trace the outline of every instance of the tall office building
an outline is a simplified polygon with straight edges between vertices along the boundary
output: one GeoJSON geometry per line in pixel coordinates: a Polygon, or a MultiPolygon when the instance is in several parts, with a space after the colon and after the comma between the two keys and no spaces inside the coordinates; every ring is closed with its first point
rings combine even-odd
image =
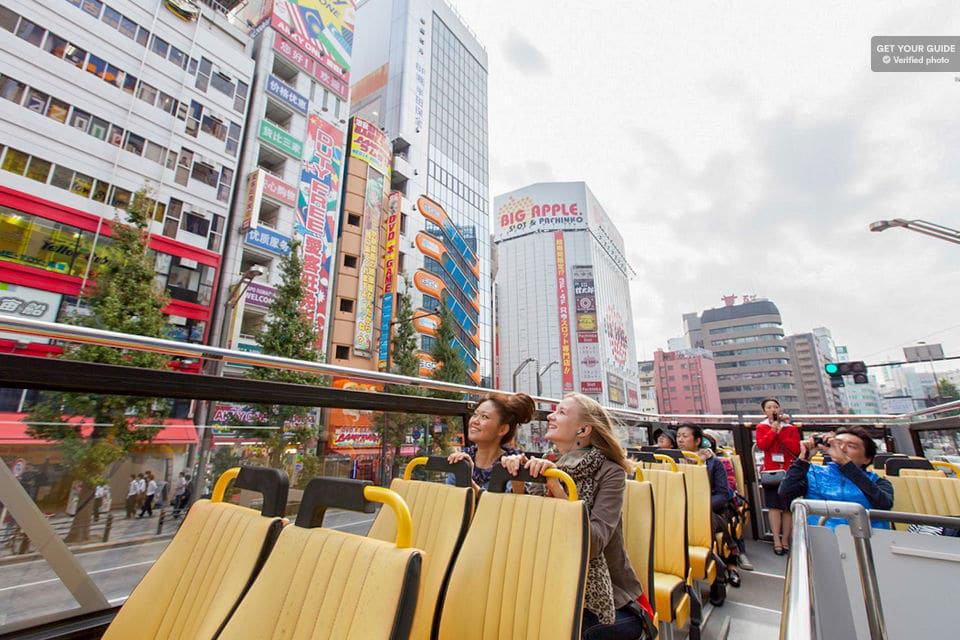
{"type": "Polygon", "coordinates": [[[639,376],[639,381],[640,411],[647,413],[654,414],[658,413],[658,408],[656,391],[655,370],[655,362],[652,360],[638,362],[639,376]]]}
{"type": "MultiPolygon", "coordinates": [[[[585,182],[538,183],[495,197],[496,276],[499,385],[510,389],[514,372],[530,357],[546,372],[542,377],[542,393],[553,398],[575,390],[589,395],[610,406],[639,408],[639,384],[629,285],[632,272],[625,256],[623,239],[585,182]]],[[[518,377],[517,390],[536,391],[536,367],[526,367],[518,377]]]]}
{"type": "MultiPolygon", "coordinates": [[[[329,3],[318,0],[251,0],[240,4],[234,15],[251,29],[252,52],[257,72],[252,92],[238,188],[224,260],[225,275],[220,286],[224,315],[215,335],[220,345],[247,351],[260,351],[255,336],[263,327],[281,275],[278,264],[296,238],[303,263],[303,281],[306,295],[302,310],[317,332],[316,349],[333,362],[334,354],[327,353],[331,311],[333,264],[338,238],[345,152],[354,10],[352,2],[329,3]]],[[[243,374],[243,367],[227,366],[227,374],[243,374]]]]}
{"type": "Polygon", "coordinates": [[[393,150],[390,189],[399,193],[400,237],[397,258],[398,275],[411,279],[414,314],[420,342],[422,373],[429,373],[432,365],[428,356],[436,324],[428,316],[444,299],[453,311],[458,324],[457,345],[474,382],[492,386],[493,356],[492,268],[489,223],[489,175],[487,116],[487,55],[484,47],[452,7],[443,0],[366,0],[357,6],[357,34],[353,60],[352,113],[384,130],[393,150]]]}
{"type": "Polygon", "coordinates": [[[654,355],[654,375],[659,412],[665,414],[722,414],[722,408],[713,354],[703,349],[686,349],[679,351],[666,351],[658,350],[654,355]]]}
{"type": "MultiPolygon", "coordinates": [[[[154,251],[157,282],[169,293],[167,336],[177,340],[203,342],[209,337],[224,244],[254,68],[246,33],[230,22],[222,5],[203,4],[190,22],[155,0],[73,0],[58,2],[12,1],[0,5],[0,257],[0,289],[7,311],[43,320],[57,320],[85,309],[81,294],[107,256],[112,221],[130,202],[133,194],[146,186],[151,192],[150,248],[154,251]]],[[[0,339],[0,348],[16,351],[56,351],[59,347],[0,339]]]]}
{"type": "Polygon", "coordinates": [[[785,411],[796,413],[800,411],[800,398],[786,345],[779,311],[773,302],[765,299],[748,299],[739,305],[732,296],[725,298],[725,306],[706,310],[700,314],[699,323],[703,346],[714,354],[723,413],[745,413],[757,411],[763,398],[773,396],[777,397],[785,411]]]}
{"type": "Polygon", "coordinates": [[[829,360],[821,348],[821,342],[814,333],[805,333],[788,336],[784,340],[787,345],[800,402],[800,412],[804,414],[833,414],[838,410],[829,377],[825,371],[824,366],[829,360]]]}

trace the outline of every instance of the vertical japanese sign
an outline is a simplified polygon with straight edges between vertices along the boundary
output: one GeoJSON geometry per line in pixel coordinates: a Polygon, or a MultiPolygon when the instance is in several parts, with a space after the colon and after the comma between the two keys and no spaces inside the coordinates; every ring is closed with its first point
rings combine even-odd
{"type": "Polygon", "coordinates": [[[367,163],[370,167],[386,177],[390,177],[391,165],[391,147],[389,139],[377,126],[359,117],[353,117],[350,153],[351,158],[367,163]]]}
{"type": "Polygon", "coordinates": [[[581,393],[593,395],[602,394],[602,372],[600,348],[597,324],[597,314],[593,266],[572,266],[576,322],[578,369],[581,393]]]}
{"type": "Polygon", "coordinates": [[[247,192],[244,211],[244,216],[241,227],[241,231],[247,231],[251,229],[255,229],[258,225],[259,215],[263,191],[263,177],[265,173],[263,170],[258,168],[249,174],[247,184],[247,192]]]}
{"type": "Polygon", "coordinates": [[[389,348],[390,330],[393,314],[394,293],[396,288],[400,227],[402,196],[401,192],[392,192],[389,197],[388,204],[388,212],[385,222],[384,283],[384,290],[381,315],[381,327],[378,362],[378,369],[386,370],[389,348]]]}
{"type": "Polygon", "coordinates": [[[302,309],[308,319],[315,328],[317,337],[316,346],[321,351],[325,351],[332,255],[334,250],[335,227],[338,213],[341,173],[344,156],[344,137],[342,132],[315,114],[311,114],[308,119],[307,135],[298,196],[296,231],[302,240],[303,276],[305,295],[302,309]]]}
{"type": "Polygon", "coordinates": [[[384,202],[384,176],[371,167],[368,170],[365,194],[364,209],[364,226],[362,230],[359,272],[359,284],[356,305],[356,319],[354,335],[354,351],[360,355],[369,356],[372,352],[373,328],[375,305],[377,266],[380,227],[384,202]]]}
{"type": "Polygon", "coordinates": [[[557,292],[560,333],[562,389],[565,393],[574,391],[571,338],[570,334],[569,295],[566,273],[566,262],[563,232],[558,231],[554,233],[557,280],[557,292]]]}

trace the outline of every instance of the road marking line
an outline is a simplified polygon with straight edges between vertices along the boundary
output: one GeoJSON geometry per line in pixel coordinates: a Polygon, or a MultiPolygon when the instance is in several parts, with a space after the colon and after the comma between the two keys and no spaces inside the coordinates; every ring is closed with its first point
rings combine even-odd
{"type": "MultiPolygon", "coordinates": [[[[153,560],[140,562],[87,572],[87,575],[92,575],[120,570],[123,569],[151,564],[153,564],[157,561],[153,560]]],[[[2,588],[0,588],[0,592],[22,588],[26,588],[54,582],[62,582],[59,578],[45,580],[2,588]]]]}
{"type": "Polygon", "coordinates": [[[323,527],[326,528],[333,529],[337,530],[361,524],[372,523],[376,518],[369,518],[349,523],[328,527],[323,527]]]}
{"type": "Polygon", "coordinates": [[[769,577],[775,578],[780,580],[784,580],[785,576],[781,575],[768,573],[757,571],[742,571],[741,574],[741,578],[746,577],[752,575],[760,576],[769,577]]]}

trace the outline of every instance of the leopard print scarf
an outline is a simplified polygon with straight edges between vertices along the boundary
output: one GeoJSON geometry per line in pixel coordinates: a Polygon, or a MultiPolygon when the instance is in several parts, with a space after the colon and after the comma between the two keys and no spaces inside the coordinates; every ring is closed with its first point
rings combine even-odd
{"type": "MultiPolygon", "coordinates": [[[[600,624],[612,624],[615,620],[615,609],[611,576],[603,552],[596,557],[589,560],[584,607],[598,616],[600,624]]],[[[606,458],[592,446],[565,454],[558,460],[557,466],[573,478],[580,498],[586,504],[588,513],[593,509],[595,495],[596,475],[606,458]]]]}

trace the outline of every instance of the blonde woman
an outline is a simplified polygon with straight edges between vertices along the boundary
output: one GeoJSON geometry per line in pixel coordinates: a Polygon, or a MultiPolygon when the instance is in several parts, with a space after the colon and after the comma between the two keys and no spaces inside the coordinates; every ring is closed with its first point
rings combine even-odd
{"type": "MultiPolygon", "coordinates": [[[[643,613],[637,603],[642,591],[641,585],[631,566],[625,550],[621,523],[626,474],[631,468],[613,430],[613,421],[605,409],[594,400],[582,394],[568,394],[557,406],[556,410],[548,416],[547,439],[561,455],[556,463],[542,458],[527,458],[524,454],[507,456],[501,459],[501,464],[511,475],[516,475],[521,467],[526,468],[532,477],[539,477],[546,469],[557,467],[572,476],[581,499],[585,501],[589,512],[590,534],[590,553],[582,629],[584,640],[607,638],[645,638],[643,613]]],[[[562,484],[550,478],[545,485],[531,484],[531,492],[543,492],[552,497],[567,498],[562,484]]],[[[523,492],[523,483],[514,483],[513,492],[523,492]]]]}

